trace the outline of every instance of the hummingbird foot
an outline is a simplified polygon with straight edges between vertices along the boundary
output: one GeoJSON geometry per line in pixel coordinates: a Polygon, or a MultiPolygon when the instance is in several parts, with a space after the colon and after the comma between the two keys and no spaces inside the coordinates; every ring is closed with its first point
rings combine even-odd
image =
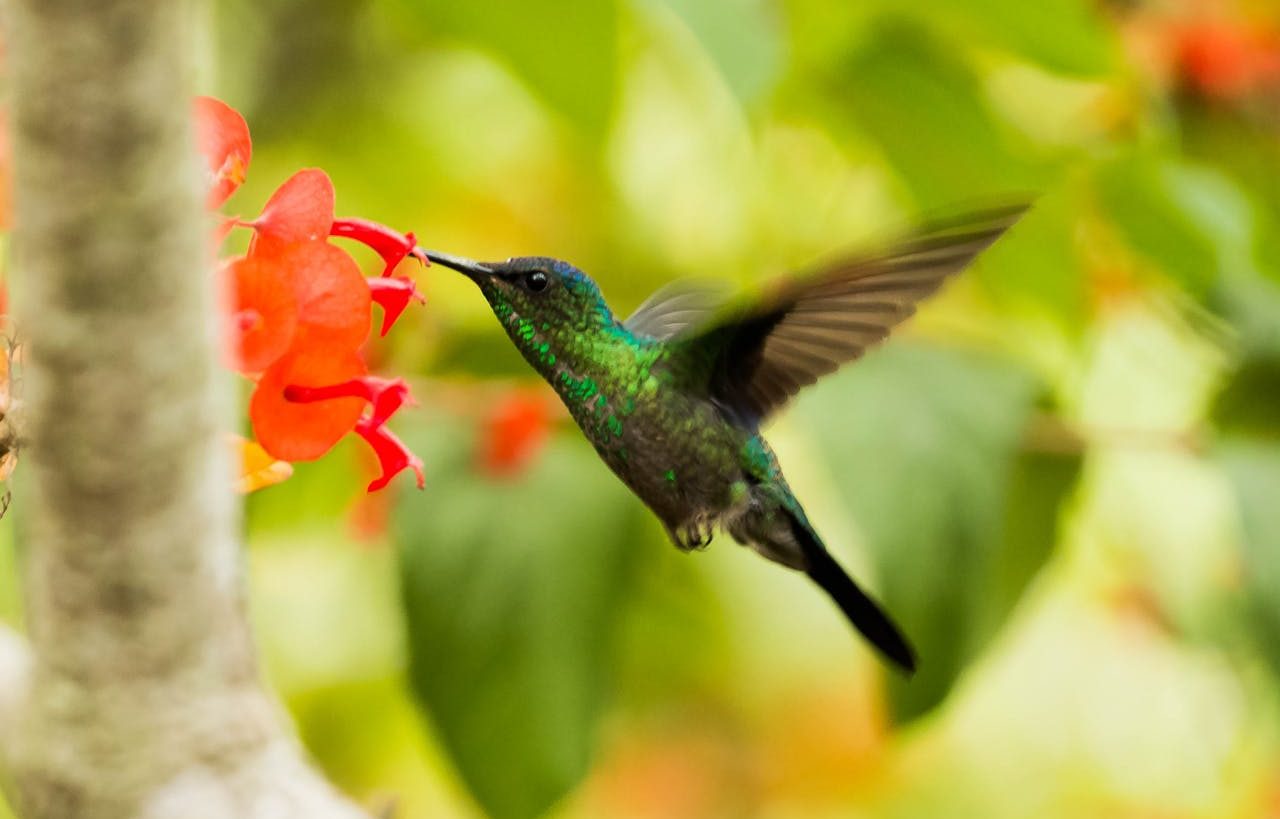
{"type": "Polygon", "coordinates": [[[712,542],[714,535],[714,522],[705,516],[697,516],[675,527],[666,526],[667,534],[680,551],[691,551],[704,549],[712,542]]]}

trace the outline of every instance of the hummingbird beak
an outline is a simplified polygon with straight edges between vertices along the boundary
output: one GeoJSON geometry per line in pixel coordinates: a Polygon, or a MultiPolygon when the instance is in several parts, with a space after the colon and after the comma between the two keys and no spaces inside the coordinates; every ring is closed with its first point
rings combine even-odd
{"type": "Polygon", "coordinates": [[[429,261],[460,272],[475,280],[493,275],[493,271],[479,262],[463,257],[455,256],[431,250],[424,250],[423,252],[429,261]]]}

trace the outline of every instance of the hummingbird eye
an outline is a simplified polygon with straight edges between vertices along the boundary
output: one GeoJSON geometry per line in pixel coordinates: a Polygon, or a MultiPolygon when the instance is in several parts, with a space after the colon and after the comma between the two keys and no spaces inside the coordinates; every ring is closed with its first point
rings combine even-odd
{"type": "Polygon", "coordinates": [[[525,275],[523,282],[525,288],[532,292],[540,292],[546,289],[549,283],[549,279],[546,273],[540,270],[535,270],[525,275]]]}

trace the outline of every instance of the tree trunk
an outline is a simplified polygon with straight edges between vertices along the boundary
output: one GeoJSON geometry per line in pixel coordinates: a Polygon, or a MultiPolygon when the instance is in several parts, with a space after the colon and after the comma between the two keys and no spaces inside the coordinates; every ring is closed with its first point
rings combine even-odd
{"type": "Polygon", "coordinates": [[[16,807],[25,819],[84,817],[352,817],[361,815],[308,768],[274,700],[262,687],[244,611],[240,549],[227,443],[229,386],[217,363],[218,313],[190,123],[194,9],[188,0],[9,0],[5,8],[12,105],[15,217],[12,264],[16,326],[27,353],[20,386],[27,417],[16,504],[24,550],[30,667],[12,638],[0,638],[0,727],[16,807]]]}

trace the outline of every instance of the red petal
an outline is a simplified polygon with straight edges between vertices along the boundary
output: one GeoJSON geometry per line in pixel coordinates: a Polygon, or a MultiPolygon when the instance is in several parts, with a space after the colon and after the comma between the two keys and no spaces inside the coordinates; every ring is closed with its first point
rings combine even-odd
{"type": "Polygon", "coordinates": [[[295,385],[317,387],[350,381],[365,375],[365,364],[353,349],[318,346],[290,352],[265,371],[250,401],[250,417],[257,440],[268,453],[277,458],[288,461],[313,460],[323,455],[344,435],[355,427],[364,408],[364,398],[345,397],[306,403],[292,402],[285,397],[286,386],[295,385]]]}
{"type": "Polygon", "coordinates": [[[211,97],[197,97],[194,103],[194,112],[197,147],[205,162],[208,190],[206,205],[210,210],[219,207],[243,183],[251,158],[252,146],[248,127],[243,117],[226,103],[211,97]]]}
{"type": "Polygon", "coordinates": [[[499,400],[483,423],[479,464],[484,471],[493,476],[510,476],[516,474],[531,462],[544,445],[549,435],[551,418],[550,408],[545,392],[540,389],[518,389],[499,400]]]}
{"type": "Polygon", "coordinates": [[[1202,21],[1188,25],[1179,32],[1177,44],[1183,72],[1191,83],[1206,96],[1222,98],[1242,98],[1265,87],[1269,83],[1280,82],[1280,35],[1236,21],[1202,21]]]}
{"type": "Polygon", "coordinates": [[[356,263],[345,251],[323,242],[309,242],[289,247],[278,257],[277,264],[291,275],[298,304],[298,326],[295,347],[317,344],[357,348],[368,336],[372,296],[356,263]]]}
{"type": "Polygon", "coordinates": [[[374,250],[383,260],[385,264],[382,276],[390,276],[395,267],[408,256],[412,255],[424,264],[428,264],[424,253],[416,247],[416,240],[413,233],[403,234],[381,224],[358,218],[345,218],[333,221],[330,231],[333,236],[355,240],[374,250]]]}
{"type": "Polygon", "coordinates": [[[381,476],[370,483],[366,489],[370,492],[377,491],[385,487],[394,476],[405,469],[411,469],[415,475],[418,489],[423,489],[425,485],[423,462],[414,454],[392,433],[385,426],[367,421],[363,421],[357,425],[355,430],[370,445],[378,459],[382,472],[381,476]]]}
{"type": "Polygon", "coordinates": [[[407,307],[410,301],[416,300],[420,303],[425,303],[426,299],[417,289],[413,281],[406,277],[384,277],[366,279],[373,301],[382,307],[384,314],[380,335],[385,336],[391,327],[407,307]]]}
{"type": "Polygon", "coordinates": [[[216,247],[224,241],[233,228],[243,225],[237,217],[230,217],[221,220],[216,224],[211,232],[212,245],[216,247]]]}
{"type": "Polygon", "coordinates": [[[300,405],[305,405],[342,399],[357,398],[372,404],[371,413],[356,424],[354,429],[370,444],[378,458],[384,474],[368,486],[371,492],[384,487],[394,475],[406,468],[411,468],[417,473],[419,489],[424,485],[422,464],[384,425],[388,418],[402,406],[412,402],[407,384],[401,379],[385,379],[372,376],[364,376],[337,383],[315,386],[290,384],[283,389],[284,400],[300,405]]]}
{"type": "Polygon", "coordinates": [[[233,368],[246,373],[262,372],[288,350],[296,329],[298,310],[294,284],[289,270],[263,259],[248,257],[237,259],[224,269],[231,289],[231,310],[228,333],[236,354],[233,368]]]}
{"type": "Polygon", "coordinates": [[[403,406],[411,406],[415,404],[408,386],[403,379],[373,379],[376,390],[371,399],[372,411],[369,421],[374,425],[382,425],[396,412],[403,406]]]}
{"type": "Polygon", "coordinates": [[[279,252],[287,246],[298,243],[318,241],[329,235],[334,209],[334,188],[328,175],[320,169],[311,168],[299,171],[283,183],[269,199],[260,216],[250,224],[258,230],[250,254],[279,252]]]}
{"type": "Polygon", "coordinates": [[[384,423],[403,406],[414,404],[408,385],[403,379],[388,379],[375,376],[366,376],[339,383],[318,386],[288,385],[284,391],[285,399],[297,403],[309,403],[343,397],[358,397],[371,404],[372,410],[367,422],[376,426],[384,423]]]}

